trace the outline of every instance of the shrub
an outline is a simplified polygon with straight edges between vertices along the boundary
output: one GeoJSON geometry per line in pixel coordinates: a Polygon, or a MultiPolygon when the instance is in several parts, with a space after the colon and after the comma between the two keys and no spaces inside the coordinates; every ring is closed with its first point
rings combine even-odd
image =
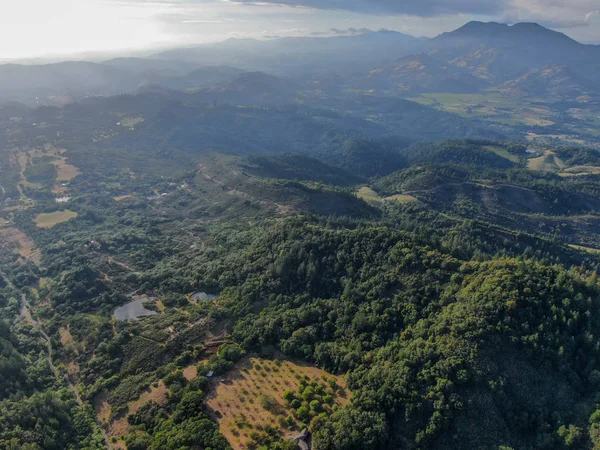
{"type": "Polygon", "coordinates": [[[296,411],[297,415],[297,416],[300,420],[305,421],[308,419],[309,419],[310,415],[308,408],[302,406],[296,411]]]}
{"type": "Polygon", "coordinates": [[[318,400],[314,400],[310,402],[310,409],[318,414],[322,409],[321,403],[318,400]]]}
{"type": "Polygon", "coordinates": [[[272,397],[269,395],[265,394],[261,394],[259,397],[262,407],[266,410],[271,412],[276,409],[278,405],[276,400],[272,397]]]}
{"type": "Polygon", "coordinates": [[[290,406],[294,409],[296,410],[301,407],[302,404],[301,403],[298,399],[294,399],[291,403],[290,406]]]}
{"type": "Polygon", "coordinates": [[[290,403],[296,398],[294,392],[290,390],[286,390],[283,395],[283,399],[287,402],[290,403]]]}

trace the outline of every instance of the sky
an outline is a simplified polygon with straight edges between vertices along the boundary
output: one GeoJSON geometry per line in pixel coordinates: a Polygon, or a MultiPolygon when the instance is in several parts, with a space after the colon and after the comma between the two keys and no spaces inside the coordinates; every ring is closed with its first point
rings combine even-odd
{"type": "Polygon", "coordinates": [[[0,0],[0,60],[41,57],[67,57],[91,52],[124,53],[164,48],[193,45],[233,38],[271,38],[277,36],[321,36],[354,32],[358,29],[378,30],[382,28],[399,31],[416,36],[432,36],[455,29],[471,20],[507,22],[534,21],[587,43],[600,43],[600,0],[240,0],[0,0]]]}

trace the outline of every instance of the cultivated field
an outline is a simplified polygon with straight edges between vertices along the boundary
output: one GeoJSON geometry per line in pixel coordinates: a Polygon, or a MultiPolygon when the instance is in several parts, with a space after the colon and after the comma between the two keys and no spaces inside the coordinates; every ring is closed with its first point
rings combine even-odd
{"type": "Polygon", "coordinates": [[[282,435],[291,436],[299,430],[303,422],[311,419],[299,417],[303,414],[300,409],[296,410],[284,398],[284,392],[293,391],[304,407],[308,409],[308,403],[298,392],[300,386],[305,383],[316,385],[315,391],[326,390],[332,394],[333,399],[331,404],[323,407],[327,409],[336,408],[349,402],[349,394],[346,389],[344,380],[312,366],[302,365],[286,360],[271,360],[255,358],[246,358],[216,384],[216,388],[207,396],[207,405],[219,422],[220,431],[228,440],[235,450],[248,448],[261,432],[270,426],[279,430],[282,435]],[[335,389],[330,387],[335,380],[335,389]]]}

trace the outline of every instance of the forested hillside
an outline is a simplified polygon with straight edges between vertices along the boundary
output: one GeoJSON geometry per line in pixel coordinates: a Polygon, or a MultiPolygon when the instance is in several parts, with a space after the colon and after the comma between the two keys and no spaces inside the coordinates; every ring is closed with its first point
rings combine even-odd
{"type": "MultiPolygon", "coordinates": [[[[363,54],[371,41],[405,43],[406,50],[438,48],[440,52],[391,60],[371,71],[359,66],[342,80],[324,70],[304,79],[220,66],[197,67],[197,59],[211,53],[206,49],[164,53],[157,59],[124,59],[88,66],[90,94],[61,106],[2,104],[0,112],[0,449],[238,450],[525,449],[600,449],[600,154],[588,110],[563,99],[553,99],[578,120],[560,119],[539,99],[517,104],[516,91],[586,94],[590,67],[525,74],[528,51],[513,47],[515,36],[547,36],[539,28],[472,25],[431,42],[378,32],[327,42],[342,49],[354,42],[363,54]],[[460,56],[478,44],[484,35],[487,48],[504,42],[506,51],[520,55],[519,66],[505,73],[492,61],[474,75],[470,60],[450,66],[442,57],[460,56]],[[146,79],[138,93],[110,96],[113,76],[134,83],[146,79]],[[501,81],[504,92],[481,91],[501,81]],[[186,59],[170,65],[168,55],[186,59]]],[[[286,50],[284,73],[301,64],[289,55],[308,58],[313,69],[325,54],[314,41],[273,40],[260,47],[286,50]],[[292,43],[308,46],[292,52],[292,43]]],[[[553,42],[573,49],[574,61],[596,50],[551,34],[553,42]]],[[[237,55],[235,40],[222,47],[237,55]]]]}

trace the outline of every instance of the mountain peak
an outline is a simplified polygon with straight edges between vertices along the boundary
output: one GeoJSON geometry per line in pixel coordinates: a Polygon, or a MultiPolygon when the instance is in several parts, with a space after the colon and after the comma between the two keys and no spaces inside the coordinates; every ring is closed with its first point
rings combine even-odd
{"type": "Polygon", "coordinates": [[[471,21],[454,31],[441,34],[437,39],[457,38],[484,39],[488,40],[493,39],[500,39],[504,40],[521,39],[525,38],[530,39],[536,38],[550,40],[555,42],[562,41],[563,43],[578,44],[578,43],[564,34],[554,31],[534,22],[524,22],[511,25],[494,22],[487,22],[471,21]]]}

